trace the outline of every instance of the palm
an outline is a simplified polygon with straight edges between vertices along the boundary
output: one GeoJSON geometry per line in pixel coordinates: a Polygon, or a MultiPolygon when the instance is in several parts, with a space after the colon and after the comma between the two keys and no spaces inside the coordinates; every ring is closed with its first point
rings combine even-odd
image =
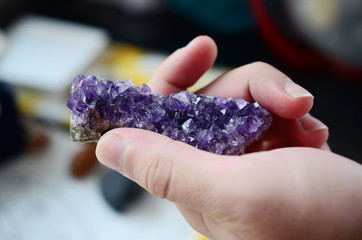
{"type": "Polygon", "coordinates": [[[201,232],[219,239],[295,239],[295,235],[302,239],[324,239],[323,235],[325,226],[336,226],[328,234],[328,239],[342,239],[338,234],[343,232],[346,239],[352,237],[360,231],[357,227],[361,213],[348,217],[351,224],[344,224],[346,212],[353,212],[360,207],[356,197],[362,194],[358,186],[361,181],[361,166],[345,158],[329,152],[311,148],[284,148],[271,151],[253,154],[247,158],[239,157],[225,157],[232,162],[228,167],[229,176],[215,175],[214,185],[220,184],[224,186],[222,191],[216,196],[221,204],[206,205],[203,209],[190,208],[184,205],[177,204],[179,209],[192,226],[201,232]],[[336,210],[336,204],[340,204],[341,208],[336,210]],[[335,189],[343,190],[343,194],[339,191],[335,191],[335,189]],[[230,203],[226,207],[224,203],[230,203]]]}

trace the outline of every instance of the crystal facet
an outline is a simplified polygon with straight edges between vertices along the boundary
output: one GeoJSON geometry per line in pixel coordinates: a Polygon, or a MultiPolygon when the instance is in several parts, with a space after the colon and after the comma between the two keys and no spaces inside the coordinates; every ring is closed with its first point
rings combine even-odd
{"type": "Polygon", "coordinates": [[[152,94],[150,89],[147,85],[133,86],[132,80],[120,81],[113,82],[106,79],[100,79],[94,76],[79,75],[74,78],[70,96],[67,101],[67,106],[71,111],[71,137],[73,141],[84,142],[97,141],[103,133],[113,128],[124,127],[138,128],[153,131],[167,136],[175,140],[181,141],[203,150],[209,151],[217,154],[232,155],[242,154],[246,146],[259,139],[271,124],[271,114],[257,103],[250,103],[242,99],[230,99],[193,94],[187,91],[176,93],[166,97],[159,94],[152,94]]]}

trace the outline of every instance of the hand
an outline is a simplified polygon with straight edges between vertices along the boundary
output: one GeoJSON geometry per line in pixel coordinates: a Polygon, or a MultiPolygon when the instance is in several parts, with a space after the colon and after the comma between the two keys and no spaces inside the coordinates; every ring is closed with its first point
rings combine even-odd
{"type": "MultiPolygon", "coordinates": [[[[99,160],[106,165],[118,171],[139,184],[155,196],[174,202],[190,225],[201,233],[215,239],[362,239],[362,167],[355,162],[330,152],[326,143],[328,136],[328,129],[323,123],[308,114],[313,104],[313,96],[278,70],[265,63],[253,63],[225,73],[208,86],[200,90],[199,93],[225,97],[242,97],[250,101],[255,101],[272,112],[274,119],[271,129],[263,139],[249,148],[250,153],[239,156],[221,156],[199,150],[186,144],[172,140],[162,135],[138,129],[115,129],[105,134],[99,141],[96,152],[99,160]]],[[[149,84],[154,91],[165,95],[183,90],[190,86],[213,65],[218,50],[212,39],[204,36],[195,39],[184,48],[178,50],[162,63],[153,76],[149,84]]]]}

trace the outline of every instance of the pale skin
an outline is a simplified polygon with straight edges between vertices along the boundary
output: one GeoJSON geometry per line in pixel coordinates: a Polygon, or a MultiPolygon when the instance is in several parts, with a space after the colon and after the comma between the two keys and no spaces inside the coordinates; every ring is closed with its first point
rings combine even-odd
{"type": "MultiPolygon", "coordinates": [[[[136,182],[152,194],[160,198],[164,198],[174,203],[191,226],[201,233],[213,239],[241,240],[256,239],[362,239],[362,166],[351,160],[331,152],[326,142],[328,137],[328,129],[322,122],[308,114],[313,105],[313,96],[306,90],[293,82],[284,74],[266,63],[257,62],[237,68],[222,75],[211,84],[198,92],[207,95],[237,98],[241,97],[251,101],[255,101],[272,112],[274,119],[272,126],[264,138],[248,148],[248,153],[240,156],[222,156],[202,151],[180,142],[174,141],[162,135],[147,131],[135,129],[115,129],[105,134],[98,143],[96,153],[99,161],[136,182]]],[[[196,38],[187,46],[176,51],[165,60],[155,72],[149,83],[153,91],[166,95],[183,90],[192,85],[213,65],[217,54],[217,47],[213,40],[205,35],[196,38]]]]}

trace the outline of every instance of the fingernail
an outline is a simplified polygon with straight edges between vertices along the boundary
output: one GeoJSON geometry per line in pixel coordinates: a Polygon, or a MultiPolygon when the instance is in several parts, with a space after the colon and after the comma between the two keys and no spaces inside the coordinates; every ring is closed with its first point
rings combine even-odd
{"type": "Polygon", "coordinates": [[[285,82],[284,88],[287,94],[295,98],[306,97],[313,97],[313,95],[305,89],[299,85],[295,83],[290,79],[287,79],[285,82]]]}
{"type": "Polygon", "coordinates": [[[97,145],[96,154],[97,157],[100,162],[108,167],[119,171],[123,171],[124,160],[125,148],[124,140],[119,136],[117,135],[107,135],[100,139],[100,140],[97,145]]]}
{"type": "Polygon", "coordinates": [[[311,133],[316,131],[328,129],[328,127],[323,123],[319,120],[315,118],[308,113],[302,117],[298,119],[299,122],[304,131],[311,133]]]}

